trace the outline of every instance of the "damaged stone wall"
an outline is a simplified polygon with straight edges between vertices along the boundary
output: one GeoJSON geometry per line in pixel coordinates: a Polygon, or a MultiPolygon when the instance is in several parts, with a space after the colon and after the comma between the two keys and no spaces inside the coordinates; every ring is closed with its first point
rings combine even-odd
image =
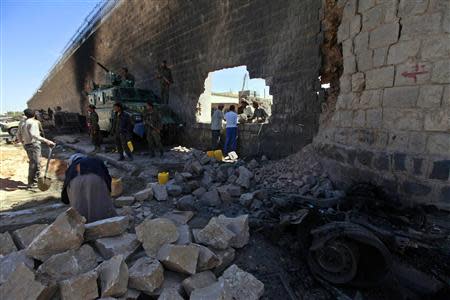
{"type": "Polygon", "coordinates": [[[325,158],[330,176],[344,184],[364,180],[380,184],[389,192],[400,196],[405,201],[435,203],[441,206],[450,207],[450,6],[449,0],[348,0],[337,2],[343,9],[342,20],[337,33],[338,42],[342,44],[343,62],[343,73],[340,79],[340,93],[330,122],[324,122],[315,141],[315,147],[325,158]]]}
{"type": "Polygon", "coordinates": [[[209,135],[209,129],[195,124],[195,112],[197,101],[204,88],[204,81],[209,72],[225,68],[246,65],[251,78],[264,78],[270,86],[274,101],[271,123],[260,129],[242,130],[247,136],[241,138],[241,153],[253,153],[257,151],[277,157],[292,153],[311,142],[319,127],[320,104],[317,93],[320,88],[319,76],[321,61],[320,53],[322,0],[288,0],[276,1],[254,0],[193,1],[175,0],[145,1],[130,0],[120,2],[107,19],[103,21],[95,32],[61,65],[57,67],[53,77],[46,80],[28,104],[33,108],[45,108],[59,105],[66,110],[82,112],[86,104],[84,92],[86,81],[104,82],[103,71],[88,58],[92,55],[114,71],[125,65],[136,76],[136,87],[153,89],[159,94],[159,84],[155,78],[156,66],[165,58],[171,66],[175,83],[171,88],[170,105],[187,123],[183,144],[199,147],[204,144],[198,137],[209,135]]]}

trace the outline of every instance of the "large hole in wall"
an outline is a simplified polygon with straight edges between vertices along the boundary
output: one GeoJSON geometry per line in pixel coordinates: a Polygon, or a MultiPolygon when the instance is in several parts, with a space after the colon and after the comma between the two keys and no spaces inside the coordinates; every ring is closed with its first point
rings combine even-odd
{"type": "Polygon", "coordinates": [[[234,105],[239,116],[239,123],[260,124],[270,122],[271,110],[273,102],[273,98],[270,92],[270,87],[266,85],[265,79],[257,78],[250,79],[246,66],[237,66],[239,67],[228,68],[210,72],[205,80],[205,91],[200,95],[196,110],[196,120],[200,123],[211,123],[212,112],[223,104],[225,113],[231,107],[229,106],[234,105]],[[265,111],[264,118],[256,118],[254,112],[256,108],[265,111]]]}

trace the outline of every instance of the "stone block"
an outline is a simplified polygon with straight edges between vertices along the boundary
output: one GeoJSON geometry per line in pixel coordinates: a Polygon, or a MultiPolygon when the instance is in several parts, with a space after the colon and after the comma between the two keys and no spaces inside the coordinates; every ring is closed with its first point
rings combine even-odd
{"type": "Polygon", "coordinates": [[[417,55],[419,50],[420,44],[420,40],[413,40],[409,41],[401,41],[394,45],[390,46],[389,51],[387,64],[398,64],[404,62],[410,58],[415,58],[417,55]]]}
{"type": "Polygon", "coordinates": [[[373,164],[374,168],[380,171],[388,171],[389,169],[390,163],[389,157],[388,155],[384,153],[381,153],[375,157],[373,161],[373,164]]]}
{"type": "MultiPolygon", "coordinates": [[[[378,5],[365,12],[363,15],[362,23],[362,27],[364,31],[371,31],[375,29],[381,25],[379,24],[382,24],[384,20],[384,6],[380,5],[378,5]]],[[[360,3],[367,2],[365,1],[360,1],[360,3]]]]}
{"type": "Polygon", "coordinates": [[[230,245],[231,241],[236,235],[224,225],[219,222],[217,218],[212,218],[206,226],[201,230],[194,234],[196,241],[202,244],[218,249],[227,249],[230,245]]]}
{"type": "Polygon", "coordinates": [[[40,277],[50,281],[55,282],[69,278],[93,270],[97,265],[97,256],[91,246],[85,244],[77,250],[70,250],[63,253],[53,255],[38,267],[37,273],[40,277]]]}
{"type": "Polygon", "coordinates": [[[182,187],[178,185],[172,184],[166,186],[168,195],[173,196],[171,197],[176,197],[182,194],[182,187]]]}
{"type": "Polygon", "coordinates": [[[197,289],[192,292],[190,298],[190,300],[232,300],[233,298],[232,299],[230,288],[227,283],[222,280],[219,281],[214,283],[206,287],[197,289]]]}
{"type": "Polygon", "coordinates": [[[380,128],[382,125],[382,109],[368,109],[366,112],[366,127],[371,128],[380,128]]]}
{"type": "Polygon", "coordinates": [[[393,169],[396,171],[406,171],[406,154],[402,153],[394,153],[392,156],[393,165],[393,169]]]}
{"type": "Polygon", "coordinates": [[[129,276],[128,267],[126,263],[123,255],[118,255],[113,257],[109,260],[102,263],[99,267],[99,277],[101,292],[101,297],[116,297],[124,295],[128,290],[128,280],[129,276]]]}
{"type": "Polygon", "coordinates": [[[375,89],[388,87],[392,87],[394,82],[394,66],[386,66],[388,67],[384,67],[367,71],[366,74],[366,89],[375,89]]]}
{"type": "Polygon", "coordinates": [[[117,255],[122,254],[126,258],[132,254],[140,245],[140,244],[135,234],[126,233],[120,236],[103,238],[95,240],[95,247],[104,259],[109,259],[117,255]]]}
{"type": "Polygon", "coordinates": [[[191,166],[192,170],[196,175],[200,175],[202,174],[204,169],[203,168],[203,167],[200,162],[196,161],[192,162],[191,166]]]}
{"type": "Polygon", "coordinates": [[[402,26],[402,32],[401,39],[406,40],[413,39],[417,39],[421,37],[425,37],[434,35],[440,32],[440,26],[442,18],[442,13],[436,13],[432,14],[428,14],[417,16],[402,17],[400,21],[402,26]]]}
{"type": "Polygon", "coordinates": [[[383,48],[377,48],[373,50],[373,67],[376,68],[380,67],[385,65],[387,61],[388,49],[390,48],[386,47],[381,47],[383,48]]]}
{"type": "Polygon", "coordinates": [[[427,85],[425,86],[421,86],[420,88],[420,92],[417,104],[418,107],[429,108],[436,108],[440,107],[444,87],[440,85],[427,85]]]}
{"type": "Polygon", "coordinates": [[[450,176],[450,160],[439,160],[441,161],[437,161],[433,162],[433,167],[430,175],[430,179],[436,179],[440,180],[449,181],[448,180],[450,176]]]}
{"type": "Polygon", "coordinates": [[[225,270],[221,278],[229,285],[232,295],[233,299],[240,300],[257,300],[261,298],[264,292],[264,284],[251,274],[242,270],[235,265],[231,265],[227,270],[225,270]]]}
{"type": "Polygon", "coordinates": [[[241,195],[239,201],[242,206],[246,207],[250,207],[250,206],[252,203],[254,198],[254,194],[252,193],[245,193],[241,195]]]}
{"type": "Polygon", "coordinates": [[[174,271],[187,274],[196,274],[198,255],[199,257],[199,250],[196,246],[190,245],[177,245],[165,244],[159,249],[157,257],[159,261],[163,264],[165,268],[174,271]]]}
{"type": "Polygon", "coordinates": [[[342,42],[342,54],[345,60],[346,57],[353,56],[353,41],[350,39],[349,39],[342,42]]]}
{"type": "Polygon", "coordinates": [[[129,270],[129,278],[128,285],[132,288],[141,291],[145,293],[152,293],[163,284],[164,278],[164,270],[160,262],[154,259],[147,257],[142,257],[133,264],[129,270]]]}
{"type": "Polygon", "coordinates": [[[415,85],[414,86],[426,84],[428,83],[431,77],[431,71],[432,67],[430,63],[426,62],[421,62],[417,63],[408,63],[397,65],[396,67],[395,86],[415,85]]]}
{"type": "Polygon", "coordinates": [[[364,109],[373,108],[381,108],[383,90],[379,89],[381,90],[366,90],[362,92],[358,106],[358,108],[364,109]]]}
{"type": "Polygon", "coordinates": [[[6,255],[10,253],[18,250],[9,232],[4,232],[6,233],[0,233],[0,255],[6,255]]]}
{"type": "Polygon", "coordinates": [[[178,245],[186,245],[192,243],[192,234],[190,229],[188,225],[178,225],[177,228],[179,235],[179,236],[176,242],[174,242],[178,245]]]}
{"type": "Polygon", "coordinates": [[[208,248],[202,245],[196,244],[190,244],[199,248],[199,255],[197,263],[197,272],[200,272],[212,269],[218,266],[220,261],[216,254],[208,248]]]}
{"type": "Polygon", "coordinates": [[[221,205],[222,203],[218,191],[215,189],[204,193],[199,199],[200,203],[206,206],[213,206],[217,207],[221,205]]]}
{"type": "Polygon", "coordinates": [[[201,197],[206,191],[207,190],[203,187],[200,187],[196,189],[192,192],[192,196],[193,195],[196,197],[201,197]]]}
{"type": "Polygon", "coordinates": [[[392,23],[390,24],[385,24],[380,26],[375,29],[370,33],[369,44],[370,48],[372,49],[389,46],[397,42],[399,37],[400,25],[397,23],[392,23]]]}
{"type": "Polygon", "coordinates": [[[114,205],[117,207],[131,206],[135,201],[135,200],[134,196],[122,196],[115,199],[114,200],[114,205]]]}
{"type": "Polygon", "coordinates": [[[338,28],[337,37],[338,44],[339,43],[345,40],[349,39],[350,35],[350,22],[348,21],[342,21],[338,28]]]}
{"type": "Polygon", "coordinates": [[[391,108],[393,109],[387,109],[383,110],[383,127],[387,129],[408,130],[421,130],[423,127],[423,111],[416,109],[397,109],[391,108]]]}
{"type": "Polygon", "coordinates": [[[350,27],[349,32],[350,37],[353,37],[361,31],[361,15],[356,15],[351,19],[350,23],[350,27]]]}
{"type": "Polygon", "coordinates": [[[176,225],[184,225],[188,223],[192,218],[194,215],[195,214],[191,211],[180,211],[175,210],[168,212],[163,215],[162,218],[165,218],[171,220],[176,225]]]}
{"type": "Polygon", "coordinates": [[[20,300],[39,299],[44,293],[47,287],[36,280],[35,281],[35,276],[32,270],[26,266],[22,262],[16,266],[14,271],[10,275],[7,281],[0,286],[0,293],[2,300],[20,300]]]}
{"type": "Polygon", "coordinates": [[[412,108],[416,106],[417,101],[419,93],[419,86],[414,86],[412,87],[398,87],[388,88],[384,90],[383,99],[383,107],[402,108],[412,108]]]}
{"type": "Polygon", "coordinates": [[[158,183],[153,183],[152,182],[151,187],[153,191],[153,197],[158,201],[166,201],[168,198],[168,193],[165,185],[161,185],[158,183]]]}
{"type": "Polygon", "coordinates": [[[186,211],[194,210],[195,208],[195,198],[191,195],[186,195],[177,200],[176,205],[177,209],[182,210],[188,210],[186,211]]]}
{"type": "Polygon", "coordinates": [[[62,300],[89,300],[98,298],[97,273],[93,271],[65,280],[59,282],[60,294],[62,300]]]}
{"type": "Polygon", "coordinates": [[[182,281],[182,285],[184,289],[189,297],[194,290],[206,287],[216,282],[217,280],[215,274],[210,271],[203,271],[205,272],[198,273],[191,276],[182,281]]]}
{"type": "Polygon", "coordinates": [[[358,6],[358,12],[361,13],[365,12],[366,11],[374,6],[376,1],[374,0],[367,0],[363,1],[359,1],[358,6]]]}
{"type": "Polygon", "coordinates": [[[20,249],[24,249],[28,247],[35,237],[39,235],[48,225],[49,224],[35,224],[19,229],[15,230],[12,234],[13,239],[20,249]]]}
{"type": "Polygon", "coordinates": [[[426,131],[435,131],[450,132],[450,109],[433,109],[425,111],[424,127],[426,131]]]}
{"type": "Polygon", "coordinates": [[[356,67],[356,60],[355,56],[352,55],[352,56],[345,57],[343,63],[343,74],[350,74],[350,75],[356,72],[357,68],[356,67]]]}
{"type": "Polygon", "coordinates": [[[151,257],[156,257],[159,250],[164,244],[169,243],[173,243],[178,239],[179,235],[178,231],[175,224],[171,220],[163,218],[158,218],[154,219],[147,219],[143,221],[140,225],[136,226],[136,233],[138,240],[142,242],[143,247],[147,255],[151,257]]]}
{"type": "Polygon", "coordinates": [[[357,110],[353,112],[352,125],[352,127],[356,128],[363,127],[364,127],[365,123],[365,111],[361,110],[357,110]]]}
{"type": "Polygon", "coordinates": [[[397,150],[401,151],[405,149],[409,143],[409,137],[410,135],[408,131],[399,131],[391,129],[389,133],[389,139],[387,145],[389,149],[393,150],[397,150]]]}
{"type": "Polygon", "coordinates": [[[31,269],[34,267],[34,262],[32,258],[27,257],[25,251],[21,249],[21,251],[12,252],[12,253],[4,255],[0,255],[0,286],[7,281],[9,276],[15,271],[18,266],[22,264],[31,269]]]}
{"type": "Polygon", "coordinates": [[[235,258],[235,250],[231,247],[224,250],[221,250],[213,249],[213,251],[219,260],[219,262],[217,266],[213,269],[213,272],[217,275],[222,274],[222,273],[227,267],[231,265],[235,258]]]}
{"type": "Polygon", "coordinates": [[[180,296],[180,295],[177,290],[173,289],[164,289],[158,298],[158,300],[183,300],[184,298],[180,296]]]}
{"type": "Polygon", "coordinates": [[[355,92],[361,92],[364,90],[365,86],[365,78],[364,73],[359,72],[352,75],[351,79],[352,81],[352,91],[355,92]]]}
{"type": "Polygon", "coordinates": [[[178,292],[179,294],[183,294],[184,296],[184,291],[182,285],[182,281],[188,277],[189,275],[184,274],[170,271],[168,270],[164,270],[164,280],[161,286],[153,292],[152,293],[148,293],[149,295],[154,297],[156,296],[160,296],[164,291],[169,290],[174,290],[178,292]]]}
{"type": "Polygon", "coordinates": [[[410,134],[409,141],[409,145],[408,149],[413,153],[423,153],[425,150],[426,146],[427,134],[423,132],[411,132],[410,134]]]}
{"type": "Polygon", "coordinates": [[[39,260],[43,261],[54,254],[60,253],[69,250],[79,248],[83,241],[85,218],[80,215],[75,209],[70,208],[58,216],[55,221],[43,230],[31,243],[26,250],[28,255],[39,260]]]}
{"type": "Polygon", "coordinates": [[[340,78],[340,90],[341,94],[347,94],[351,92],[352,88],[351,75],[345,74],[343,74],[340,78]]]}
{"type": "Polygon", "coordinates": [[[151,200],[153,197],[153,189],[151,188],[147,188],[145,189],[135,193],[134,196],[134,197],[136,201],[140,201],[151,200]]]}
{"type": "Polygon", "coordinates": [[[433,37],[422,41],[422,48],[421,55],[422,59],[428,59],[445,58],[449,57],[450,53],[450,35],[438,37],[433,37]]]}
{"type": "Polygon", "coordinates": [[[412,15],[418,15],[424,13],[427,9],[429,1],[430,0],[417,0],[413,1],[407,0],[401,0],[399,4],[398,11],[398,16],[400,17],[404,17],[412,15]]]}
{"type": "Polygon", "coordinates": [[[450,201],[450,186],[446,186],[441,189],[440,197],[440,201],[442,202],[449,203],[450,201]]]}
{"type": "Polygon", "coordinates": [[[446,60],[439,61],[434,64],[433,71],[431,79],[434,83],[450,83],[450,59],[446,60]]]}
{"type": "Polygon", "coordinates": [[[239,176],[236,182],[236,184],[244,188],[250,188],[251,179],[253,178],[253,173],[243,166],[241,166],[238,168],[239,174],[239,176]]]}
{"type": "Polygon", "coordinates": [[[233,218],[225,217],[224,215],[220,215],[217,219],[217,221],[235,234],[231,241],[230,245],[235,248],[241,248],[245,246],[248,242],[250,237],[249,230],[248,215],[243,215],[233,218]]]}
{"type": "Polygon", "coordinates": [[[358,54],[357,57],[357,70],[361,72],[369,70],[373,68],[373,51],[371,50],[366,50],[368,51],[363,51],[358,54]]]}
{"type": "Polygon", "coordinates": [[[90,241],[95,240],[99,238],[108,237],[119,235],[123,234],[127,229],[129,224],[129,220],[127,216],[119,216],[117,217],[109,218],[86,224],[85,227],[85,240],[90,241]]]}
{"type": "Polygon", "coordinates": [[[357,54],[367,50],[369,46],[369,32],[360,32],[354,39],[354,48],[353,50],[355,54],[357,54]]]}

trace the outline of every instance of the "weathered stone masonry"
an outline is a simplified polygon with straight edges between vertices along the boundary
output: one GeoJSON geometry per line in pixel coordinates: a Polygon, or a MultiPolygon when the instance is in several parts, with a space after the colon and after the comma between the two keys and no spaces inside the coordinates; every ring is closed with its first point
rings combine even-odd
{"type": "Polygon", "coordinates": [[[170,0],[146,1],[128,0],[122,2],[99,27],[41,88],[42,92],[32,98],[28,105],[37,108],[59,105],[68,110],[81,111],[85,100],[82,92],[86,78],[98,82],[104,79],[103,73],[88,57],[92,55],[114,70],[125,64],[137,78],[137,86],[159,90],[159,84],[154,78],[156,65],[165,58],[172,66],[175,83],[172,88],[170,105],[187,123],[184,143],[199,147],[209,140],[209,129],[195,124],[195,110],[197,101],[204,88],[204,81],[209,72],[223,68],[246,65],[251,78],[265,78],[274,97],[273,118],[269,125],[259,128],[241,128],[241,153],[253,153],[258,150],[274,157],[286,155],[310,143],[317,132],[319,124],[320,105],[316,91],[321,89],[319,83],[321,31],[320,24],[321,0],[284,0],[278,1],[256,0],[170,0]]]}
{"type": "Polygon", "coordinates": [[[329,166],[336,172],[329,172],[335,179],[348,183],[354,180],[365,180],[383,184],[390,192],[401,195],[405,201],[433,202],[450,208],[450,125],[450,0],[350,0],[339,3],[344,6],[342,21],[338,31],[338,40],[342,45],[344,70],[340,80],[340,94],[336,106],[336,110],[330,123],[322,125],[315,142],[317,148],[328,160],[329,166]]]}

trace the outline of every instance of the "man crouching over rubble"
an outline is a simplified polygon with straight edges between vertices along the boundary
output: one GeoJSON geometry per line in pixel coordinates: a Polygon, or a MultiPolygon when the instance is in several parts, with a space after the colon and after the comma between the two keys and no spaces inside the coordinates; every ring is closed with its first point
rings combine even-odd
{"type": "Polygon", "coordinates": [[[116,216],[116,213],[110,196],[111,188],[111,177],[108,170],[104,164],[100,159],[93,157],[88,157],[82,154],[73,154],[68,161],[68,168],[65,174],[65,178],[61,198],[62,202],[68,204],[79,212],[83,216],[85,217],[88,223],[116,216]]]}

